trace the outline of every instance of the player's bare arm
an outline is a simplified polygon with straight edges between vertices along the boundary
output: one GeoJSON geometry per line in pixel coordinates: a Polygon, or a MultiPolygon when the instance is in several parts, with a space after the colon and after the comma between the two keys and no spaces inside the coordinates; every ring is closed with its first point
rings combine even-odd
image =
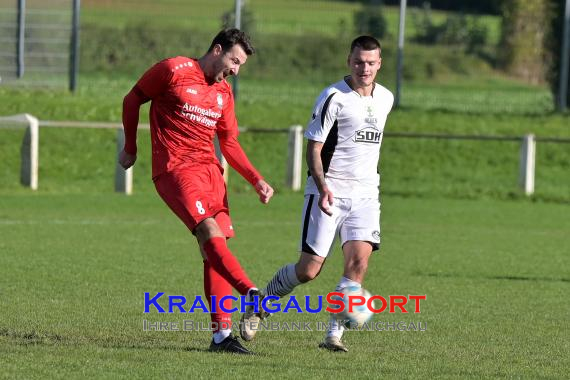
{"type": "Polygon", "coordinates": [[[136,136],[139,119],[139,113],[141,105],[150,100],[150,99],[135,87],[124,97],[123,104],[123,109],[122,118],[125,135],[125,145],[123,149],[119,154],[118,161],[121,166],[126,170],[135,164],[137,158],[137,154],[136,136]]]}
{"type": "Polygon", "coordinates": [[[310,173],[319,191],[320,196],[318,204],[319,208],[328,215],[332,217],[332,212],[330,209],[333,203],[333,194],[328,188],[325,179],[324,171],[321,158],[321,151],[323,147],[323,143],[312,140],[309,140],[307,146],[307,161],[310,173]]]}

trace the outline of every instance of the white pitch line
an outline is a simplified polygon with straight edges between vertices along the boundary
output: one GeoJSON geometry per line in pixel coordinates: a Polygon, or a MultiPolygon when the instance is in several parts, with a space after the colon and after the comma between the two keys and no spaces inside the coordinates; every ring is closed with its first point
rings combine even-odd
{"type": "MultiPolygon", "coordinates": [[[[164,224],[164,221],[154,220],[133,221],[119,220],[108,221],[102,220],[59,220],[55,219],[49,220],[18,220],[0,219],[0,225],[147,225],[164,224]]],[[[234,223],[238,228],[247,227],[272,226],[291,226],[298,225],[298,222],[268,221],[258,221],[254,222],[250,222],[234,223]]]]}
{"type": "Polygon", "coordinates": [[[153,220],[141,221],[117,221],[89,220],[6,220],[0,219],[0,225],[37,225],[41,224],[44,225],[112,225],[116,224],[135,225],[149,225],[162,223],[162,222],[153,220]]]}

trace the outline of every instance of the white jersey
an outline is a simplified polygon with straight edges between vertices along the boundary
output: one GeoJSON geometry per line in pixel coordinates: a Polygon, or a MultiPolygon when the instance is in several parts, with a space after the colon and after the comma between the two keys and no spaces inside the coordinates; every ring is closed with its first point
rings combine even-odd
{"type": "MultiPolygon", "coordinates": [[[[371,96],[362,96],[350,88],[346,81],[342,80],[326,88],[317,99],[311,120],[304,135],[307,139],[324,143],[321,155],[326,183],[335,198],[378,198],[380,178],[378,171],[378,164],[380,156],[380,148],[387,116],[392,107],[394,99],[393,94],[387,89],[376,82],[371,96]]],[[[309,175],[304,194],[319,194],[318,190],[312,177],[309,175]]]]}

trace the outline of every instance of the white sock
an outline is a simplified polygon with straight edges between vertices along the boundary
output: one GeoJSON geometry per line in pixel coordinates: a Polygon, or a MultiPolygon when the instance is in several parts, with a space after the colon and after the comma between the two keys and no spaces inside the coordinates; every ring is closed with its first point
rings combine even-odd
{"type": "Polygon", "coordinates": [[[348,287],[353,287],[362,288],[361,284],[348,278],[343,276],[339,281],[335,289],[335,291],[340,291],[345,288],[348,287]]]}
{"type": "Polygon", "coordinates": [[[264,291],[265,295],[270,295],[282,297],[292,292],[295,287],[300,284],[300,282],[296,274],[295,268],[295,264],[289,264],[282,267],[277,271],[272,279],[268,283],[264,291]]]}
{"type": "Polygon", "coordinates": [[[337,320],[331,315],[330,319],[329,320],[328,330],[326,335],[329,337],[335,336],[339,338],[339,339],[342,338],[343,333],[345,328],[340,324],[338,320],[337,320]]]}
{"type": "Polygon", "coordinates": [[[220,343],[230,335],[231,331],[231,329],[221,329],[215,332],[214,331],[213,338],[215,343],[218,344],[220,343]]]}
{"type": "MultiPolygon", "coordinates": [[[[327,332],[327,336],[335,336],[341,338],[346,327],[342,326],[332,315],[329,321],[329,328],[327,332]]],[[[335,291],[340,291],[347,287],[354,287],[361,288],[361,284],[348,278],[343,276],[340,280],[335,289],[335,291]]]]}

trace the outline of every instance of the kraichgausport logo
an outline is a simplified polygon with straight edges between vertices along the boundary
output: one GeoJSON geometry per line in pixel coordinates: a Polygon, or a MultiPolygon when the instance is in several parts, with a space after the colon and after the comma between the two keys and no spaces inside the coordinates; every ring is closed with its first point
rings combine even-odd
{"type": "MultiPolygon", "coordinates": [[[[379,295],[374,295],[368,298],[358,295],[348,296],[348,303],[342,301],[343,294],[339,292],[330,292],[325,296],[321,295],[313,296],[303,296],[298,299],[295,295],[282,298],[275,296],[266,296],[261,303],[261,308],[271,314],[280,312],[287,313],[294,311],[298,313],[318,313],[324,310],[333,314],[343,312],[347,306],[349,312],[358,307],[364,307],[376,314],[385,312],[394,313],[398,310],[402,313],[421,313],[421,300],[426,300],[427,295],[390,295],[386,297],[379,295]],[[325,308],[323,305],[323,299],[329,304],[325,308]]],[[[167,295],[163,292],[152,293],[144,292],[144,313],[150,313],[153,309],[160,313],[214,313],[220,311],[227,313],[239,312],[244,313],[247,306],[253,306],[254,312],[258,313],[260,304],[258,296],[254,296],[253,301],[247,301],[245,296],[225,296],[218,300],[216,296],[212,296],[212,306],[210,311],[207,299],[201,295],[197,295],[189,299],[181,295],[167,295]],[[232,307],[229,308],[225,305],[227,301],[232,301],[232,307]],[[240,301],[238,305],[234,307],[233,303],[240,301]]]]}

